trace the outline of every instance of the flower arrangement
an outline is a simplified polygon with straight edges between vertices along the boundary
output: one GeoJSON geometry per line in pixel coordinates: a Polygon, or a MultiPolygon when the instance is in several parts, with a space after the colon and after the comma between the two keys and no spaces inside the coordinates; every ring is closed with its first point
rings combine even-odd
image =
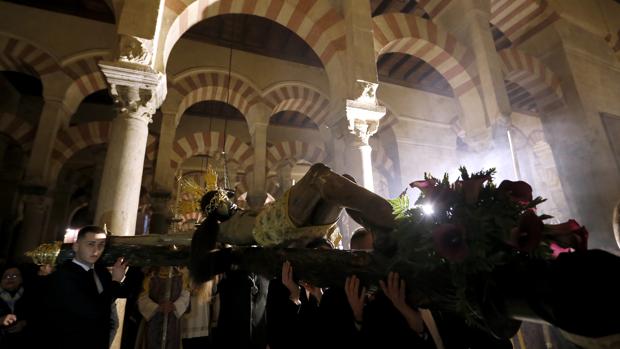
{"type": "Polygon", "coordinates": [[[504,181],[497,187],[493,182],[494,169],[470,174],[465,168],[461,166],[459,179],[451,184],[447,174],[440,180],[426,173],[424,180],[412,182],[410,186],[421,190],[421,195],[411,209],[407,195],[402,195],[391,201],[397,221],[394,237],[399,243],[393,268],[405,267],[413,272],[418,305],[431,304],[450,309],[464,316],[467,321],[487,329],[488,324],[484,308],[494,287],[493,271],[500,267],[530,260],[553,259],[559,252],[587,249],[588,231],[573,220],[561,224],[551,225],[543,222],[551,216],[536,214],[536,206],[545,201],[540,197],[533,198],[531,186],[523,181],[504,181]]]}

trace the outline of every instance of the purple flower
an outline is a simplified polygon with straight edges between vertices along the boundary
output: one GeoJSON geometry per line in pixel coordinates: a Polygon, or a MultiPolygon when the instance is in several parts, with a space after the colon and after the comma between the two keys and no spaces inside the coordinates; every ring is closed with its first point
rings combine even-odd
{"type": "Polygon", "coordinates": [[[542,221],[535,212],[527,210],[519,219],[519,226],[512,229],[511,231],[509,244],[522,251],[530,252],[536,248],[540,243],[542,241],[544,225],[542,221]]]}
{"type": "Polygon", "coordinates": [[[453,189],[448,186],[440,184],[436,179],[429,179],[425,180],[415,181],[409,184],[411,187],[420,189],[424,196],[426,203],[433,205],[437,210],[442,210],[448,207],[454,200],[456,193],[453,189]]]}
{"type": "Polygon", "coordinates": [[[517,181],[515,182],[507,180],[503,180],[498,188],[498,191],[506,193],[512,200],[517,202],[523,205],[527,205],[533,200],[532,191],[532,187],[527,183],[523,181],[517,181]]]}
{"type": "Polygon", "coordinates": [[[587,250],[587,244],[589,233],[586,228],[573,219],[561,224],[551,225],[545,225],[545,236],[553,241],[562,248],[571,248],[577,250],[587,250]]]}
{"type": "Polygon", "coordinates": [[[478,201],[479,195],[484,183],[492,178],[489,176],[481,176],[479,177],[472,178],[465,180],[455,182],[455,187],[458,192],[458,190],[462,191],[466,204],[472,204],[478,201]]]}
{"type": "Polygon", "coordinates": [[[453,262],[461,262],[469,255],[469,249],[465,240],[465,231],[462,226],[448,223],[442,224],[434,228],[432,232],[434,245],[438,254],[453,262]]]}

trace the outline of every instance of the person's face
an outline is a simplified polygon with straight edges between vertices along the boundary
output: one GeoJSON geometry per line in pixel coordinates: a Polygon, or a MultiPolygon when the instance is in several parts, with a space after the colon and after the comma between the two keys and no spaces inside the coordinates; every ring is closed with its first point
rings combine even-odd
{"type": "Polygon", "coordinates": [[[366,234],[362,239],[358,240],[353,244],[351,245],[351,249],[362,250],[367,250],[372,251],[374,248],[374,242],[372,234],[366,234]]]}
{"type": "Polygon", "coordinates": [[[73,249],[75,252],[75,258],[79,261],[86,264],[93,265],[100,258],[105,246],[106,234],[102,233],[87,233],[80,239],[73,244],[73,249]]]}
{"type": "Polygon", "coordinates": [[[0,286],[4,289],[8,291],[14,291],[18,289],[22,283],[22,279],[21,272],[16,268],[10,268],[5,270],[3,274],[0,282],[0,286]]]}

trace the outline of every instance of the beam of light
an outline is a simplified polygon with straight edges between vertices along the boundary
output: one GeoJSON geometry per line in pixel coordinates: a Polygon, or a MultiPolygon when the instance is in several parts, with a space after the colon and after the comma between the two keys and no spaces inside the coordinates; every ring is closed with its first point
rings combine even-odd
{"type": "Polygon", "coordinates": [[[430,204],[425,204],[423,205],[422,206],[422,210],[425,215],[430,215],[434,214],[434,209],[432,205],[430,204]]]}

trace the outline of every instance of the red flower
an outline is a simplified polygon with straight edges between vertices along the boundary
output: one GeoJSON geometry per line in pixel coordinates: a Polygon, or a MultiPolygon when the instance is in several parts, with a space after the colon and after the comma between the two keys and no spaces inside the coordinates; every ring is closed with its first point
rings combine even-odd
{"type": "Polygon", "coordinates": [[[478,197],[483,185],[486,181],[491,179],[491,176],[482,176],[480,177],[472,178],[465,180],[455,182],[455,188],[462,191],[464,196],[466,204],[472,204],[478,201],[478,197]]]}
{"type": "Polygon", "coordinates": [[[527,183],[523,181],[517,181],[515,182],[507,180],[503,180],[498,188],[499,191],[507,194],[512,200],[524,205],[528,204],[533,200],[532,191],[532,187],[527,183]]]}
{"type": "Polygon", "coordinates": [[[572,219],[564,223],[555,225],[545,225],[545,235],[561,247],[566,248],[572,248],[576,250],[587,250],[587,242],[589,233],[585,227],[580,225],[574,220],[572,219]]]}
{"type": "Polygon", "coordinates": [[[427,203],[431,204],[437,209],[441,210],[447,207],[454,199],[456,195],[455,191],[448,186],[440,184],[436,179],[429,179],[425,180],[415,181],[409,184],[413,188],[417,188],[421,190],[427,203]]]}
{"type": "Polygon", "coordinates": [[[527,211],[519,218],[519,226],[511,230],[510,240],[508,243],[520,250],[528,252],[534,250],[540,243],[542,241],[544,225],[541,219],[532,211],[527,211]]]}
{"type": "Polygon", "coordinates": [[[431,195],[431,193],[435,190],[439,183],[436,179],[429,179],[427,180],[421,180],[412,182],[408,185],[413,188],[417,188],[420,189],[425,196],[431,195]]]}
{"type": "Polygon", "coordinates": [[[551,242],[550,245],[551,251],[552,249],[552,256],[554,259],[558,257],[561,253],[573,252],[574,250],[571,248],[565,248],[561,247],[554,242],[551,242]]]}
{"type": "Polygon", "coordinates": [[[454,262],[460,262],[464,260],[470,252],[465,240],[465,230],[460,226],[447,223],[435,227],[432,232],[434,245],[438,254],[454,262]]]}

